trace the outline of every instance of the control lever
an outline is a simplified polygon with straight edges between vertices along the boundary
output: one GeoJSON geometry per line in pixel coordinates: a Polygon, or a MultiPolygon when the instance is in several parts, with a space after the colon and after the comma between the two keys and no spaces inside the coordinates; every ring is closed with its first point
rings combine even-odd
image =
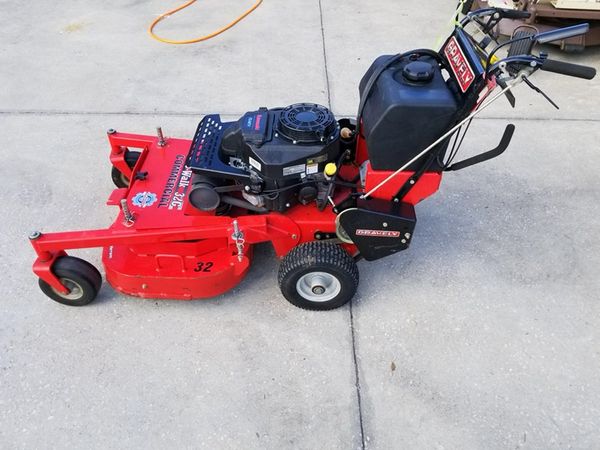
{"type": "Polygon", "coordinates": [[[560,109],[558,105],[545,93],[538,87],[531,82],[526,76],[523,76],[522,78],[526,85],[527,85],[532,89],[543,96],[549,103],[557,109],[560,109]]]}
{"type": "Polygon", "coordinates": [[[483,27],[482,31],[487,34],[491,32],[493,28],[497,26],[500,21],[504,19],[527,19],[532,15],[527,11],[506,9],[502,8],[487,8],[475,11],[470,15],[483,27]],[[487,21],[485,24],[483,18],[488,17],[487,21]]]}
{"type": "Polygon", "coordinates": [[[453,164],[444,170],[449,171],[453,171],[460,170],[465,168],[494,158],[502,154],[508,147],[516,127],[512,124],[508,124],[506,128],[500,142],[496,148],[474,156],[453,164]]]}
{"type": "MultiPolygon", "coordinates": [[[[516,99],[512,92],[513,91],[508,90],[504,93],[508,101],[512,108],[515,108],[516,104],[516,99]]],[[[502,89],[506,89],[508,85],[505,81],[501,79],[497,79],[497,83],[502,89]]]]}

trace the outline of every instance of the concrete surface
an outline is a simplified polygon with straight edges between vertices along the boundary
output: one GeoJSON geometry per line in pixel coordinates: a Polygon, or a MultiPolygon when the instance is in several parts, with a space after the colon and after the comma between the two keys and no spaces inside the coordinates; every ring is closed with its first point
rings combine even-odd
{"type": "MultiPolygon", "coordinates": [[[[449,17],[453,2],[335,2],[266,0],[259,10],[238,26],[212,42],[181,47],[152,42],[143,31],[153,16],[178,2],[75,2],[59,7],[28,1],[15,8],[0,0],[4,20],[0,33],[0,117],[3,193],[0,250],[1,293],[0,312],[0,447],[7,448],[401,449],[405,448],[486,449],[592,449],[600,447],[600,361],[599,254],[599,80],[588,82],[543,73],[537,80],[563,108],[556,112],[541,98],[519,88],[519,109],[512,111],[501,104],[476,121],[465,144],[465,155],[495,145],[508,119],[518,126],[512,146],[505,156],[470,170],[446,176],[440,193],[418,206],[419,222],[413,246],[405,253],[372,263],[360,263],[361,284],[352,306],[324,314],[297,310],[282,299],[276,284],[277,261],[268,246],[260,246],[251,273],[235,290],[214,300],[193,302],[146,301],[122,297],[105,284],[96,302],[84,308],[69,308],[46,300],[29,268],[35,257],[25,237],[30,229],[57,230],[107,226],[114,212],[103,205],[111,187],[105,130],[110,127],[133,132],[149,132],[159,123],[170,136],[190,137],[202,113],[219,112],[232,117],[257,106],[279,106],[298,101],[329,102],[338,115],[355,114],[359,79],[376,55],[432,45],[449,17]]],[[[211,0],[169,19],[159,30],[182,38],[210,30],[243,8],[239,2],[211,0]]],[[[567,59],[600,65],[598,49],[567,59]]],[[[99,250],[77,252],[99,266],[99,250]]]]}

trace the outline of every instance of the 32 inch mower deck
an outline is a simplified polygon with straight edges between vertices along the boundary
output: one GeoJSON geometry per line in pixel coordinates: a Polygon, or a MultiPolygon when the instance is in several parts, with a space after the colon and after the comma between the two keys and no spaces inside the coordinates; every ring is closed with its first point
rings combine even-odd
{"type": "Polygon", "coordinates": [[[67,250],[100,246],[107,281],[120,293],[146,298],[192,299],[218,296],[236,286],[249,270],[254,243],[270,242],[281,261],[278,279],[283,296],[296,306],[323,311],[341,306],[354,297],[359,281],[357,259],[373,261],[407,249],[412,241],[416,224],[415,205],[438,190],[443,172],[462,169],[498,156],[508,147],[515,127],[508,124],[498,147],[454,164],[454,159],[473,117],[504,95],[514,104],[511,88],[522,82],[534,88],[528,77],[539,69],[590,79],[595,75],[595,69],[549,60],[546,55],[532,56],[533,45],[587,32],[585,24],[549,33],[533,33],[529,30],[515,34],[506,57],[499,59],[496,54],[502,46],[486,33],[498,21],[524,12],[492,8],[470,13],[454,31],[440,51],[418,50],[377,58],[360,83],[360,104],[357,119],[337,119],[326,107],[304,102],[281,108],[251,110],[234,122],[223,122],[217,113],[202,118],[191,140],[164,137],[159,128],[155,137],[108,131],[113,180],[116,186],[107,203],[118,208],[117,219],[109,228],[58,233],[32,233],[29,237],[38,256],[33,267],[43,292],[60,303],[81,307],[95,298],[103,280],[99,271],[88,262],[68,255],[67,250]],[[498,85],[503,90],[487,100],[498,85]]]}
{"type": "MultiPolygon", "coordinates": [[[[64,287],[50,270],[56,259],[64,256],[63,250],[90,247],[103,247],[102,260],[105,268],[107,281],[117,290],[129,295],[150,298],[190,299],[214,297],[227,291],[239,283],[248,270],[252,255],[252,244],[268,241],[272,243],[277,255],[282,257],[300,243],[314,240],[315,233],[327,238],[335,235],[335,214],[330,210],[324,211],[315,217],[311,214],[313,207],[298,205],[285,215],[278,213],[248,215],[246,211],[232,206],[225,215],[217,215],[217,211],[206,212],[190,208],[187,202],[187,196],[192,184],[193,174],[186,162],[192,141],[172,138],[163,141],[157,137],[119,133],[110,129],[108,135],[112,150],[111,159],[127,180],[135,172],[129,186],[114,190],[106,204],[121,208],[113,225],[107,229],[37,235],[32,235],[32,242],[39,255],[33,271],[59,293],[64,287]],[[123,166],[126,152],[139,151],[134,167],[123,166]]],[[[350,245],[346,245],[350,254],[357,251],[350,245]]]]}

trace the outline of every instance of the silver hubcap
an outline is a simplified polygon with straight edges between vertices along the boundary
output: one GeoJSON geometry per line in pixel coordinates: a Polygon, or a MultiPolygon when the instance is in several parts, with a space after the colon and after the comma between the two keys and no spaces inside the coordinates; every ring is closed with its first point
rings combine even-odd
{"type": "Polygon", "coordinates": [[[55,293],[61,297],[67,300],[79,300],[83,295],[83,289],[81,285],[70,279],[66,278],[59,278],[60,282],[70,291],[66,294],[62,293],[52,288],[55,293]]]}
{"type": "Polygon", "coordinates": [[[333,275],[326,272],[312,272],[304,275],[297,281],[296,288],[298,293],[304,298],[310,301],[319,302],[325,302],[333,299],[341,292],[341,282],[333,275]]]}

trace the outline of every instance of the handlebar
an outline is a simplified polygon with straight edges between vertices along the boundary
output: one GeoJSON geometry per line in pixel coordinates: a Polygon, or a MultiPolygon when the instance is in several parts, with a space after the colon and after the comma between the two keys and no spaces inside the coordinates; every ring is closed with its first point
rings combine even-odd
{"type": "Polygon", "coordinates": [[[556,30],[539,33],[535,36],[536,41],[541,44],[543,44],[559,40],[563,40],[585,34],[589,31],[589,24],[584,23],[576,25],[562,28],[556,30]]]}
{"type": "Polygon", "coordinates": [[[531,12],[519,10],[501,9],[501,12],[503,16],[503,18],[512,19],[526,19],[531,17],[531,12]]]}
{"type": "Polygon", "coordinates": [[[526,19],[531,17],[531,13],[527,11],[519,10],[507,9],[494,7],[490,7],[464,13],[467,20],[476,19],[481,19],[487,17],[495,24],[503,19],[526,19]]]}
{"type": "MultiPolygon", "coordinates": [[[[531,52],[535,43],[544,44],[555,41],[567,39],[586,34],[589,30],[589,25],[584,23],[555,30],[539,33],[534,27],[528,27],[530,30],[514,34],[510,40],[496,46],[492,51],[488,52],[477,42],[481,48],[483,57],[487,56],[486,62],[484,66],[486,80],[492,72],[496,73],[499,68],[509,75],[514,77],[522,70],[529,70],[529,73],[539,69],[549,72],[586,79],[593,79],[596,75],[596,68],[548,59],[546,54],[542,53],[538,56],[533,56],[531,52]],[[507,57],[498,60],[495,56],[498,50],[507,45],[511,46],[507,57]]],[[[480,31],[486,34],[502,19],[524,19],[530,17],[530,13],[526,11],[500,8],[486,8],[469,12],[461,22],[463,29],[471,21],[475,22],[481,27],[480,31]]],[[[470,6],[472,2],[466,1],[461,4],[470,6]]]]}
{"type": "Polygon", "coordinates": [[[590,80],[594,78],[596,74],[596,69],[592,67],[569,63],[555,60],[545,59],[541,66],[541,70],[561,74],[590,80]]]}

